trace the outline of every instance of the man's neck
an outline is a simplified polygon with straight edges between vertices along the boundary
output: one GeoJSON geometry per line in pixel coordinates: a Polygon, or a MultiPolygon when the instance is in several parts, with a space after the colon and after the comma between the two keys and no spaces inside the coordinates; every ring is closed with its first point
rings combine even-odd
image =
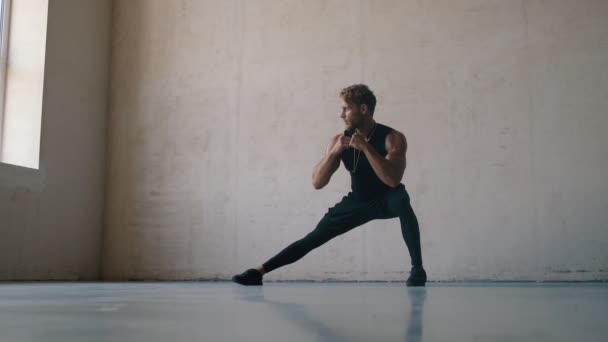
{"type": "Polygon", "coordinates": [[[368,137],[375,127],[376,123],[373,119],[373,118],[365,122],[359,127],[357,129],[367,137],[368,137]]]}

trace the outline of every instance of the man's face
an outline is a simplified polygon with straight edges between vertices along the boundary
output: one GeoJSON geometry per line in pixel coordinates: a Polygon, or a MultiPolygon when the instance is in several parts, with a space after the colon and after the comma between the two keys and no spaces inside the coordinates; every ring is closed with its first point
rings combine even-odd
{"type": "Polygon", "coordinates": [[[355,104],[350,104],[346,102],[342,97],[339,100],[341,108],[340,117],[344,122],[346,131],[347,130],[353,129],[361,127],[364,119],[364,113],[366,110],[366,106],[364,105],[359,106],[355,104]]]}

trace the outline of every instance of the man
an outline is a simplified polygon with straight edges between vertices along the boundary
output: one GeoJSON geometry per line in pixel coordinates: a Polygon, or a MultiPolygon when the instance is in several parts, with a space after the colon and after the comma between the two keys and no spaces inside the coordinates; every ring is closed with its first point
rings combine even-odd
{"type": "Polygon", "coordinates": [[[412,267],[406,283],[409,286],[425,286],[426,274],[422,264],[419,226],[411,205],[409,195],[401,181],[406,165],[406,156],[407,144],[405,136],[400,132],[376,122],[373,117],[376,101],[374,94],[366,85],[358,84],[343,89],[340,93],[341,112],[340,117],[345,123],[345,133],[335,135],[327,147],[325,155],[313,170],[312,182],[315,189],[320,189],[327,185],[332,175],[339,168],[340,160],[351,175],[351,191],[338,203],[327,211],[314,230],[301,239],[292,243],[275,256],[256,268],[249,269],[233,277],[234,282],[244,285],[262,285],[262,275],[285,265],[295,262],[311,251],[333,238],[374,219],[386,219],[399,217],[402,234],[410,254],[412,267]]]}

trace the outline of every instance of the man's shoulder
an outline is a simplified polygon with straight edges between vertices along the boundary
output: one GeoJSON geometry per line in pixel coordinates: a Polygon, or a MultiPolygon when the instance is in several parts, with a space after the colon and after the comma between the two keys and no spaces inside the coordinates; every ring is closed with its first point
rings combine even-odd
{"type": "Polygon", "coordinates": [[[405,137],[403,133],[398,130],[386,125],[379,123],[378,122],[378,127],[383,129],[385,131],[386,139],[392,139],[405,137]]]}

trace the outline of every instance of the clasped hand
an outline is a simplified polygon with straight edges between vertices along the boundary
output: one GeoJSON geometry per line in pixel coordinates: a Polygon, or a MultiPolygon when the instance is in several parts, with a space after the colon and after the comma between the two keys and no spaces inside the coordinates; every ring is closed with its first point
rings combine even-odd
{"type": "Polygon", "coordinates": [[[363,134],[357,129],[355,133],[352,136],[349,143],[349,147],[351,147],[358,150],[363,150],[366,144],[367,144],[367,140],[365,139],[365,135],[363,134]]]}
{"type": "Polygon", "coordinates": [[[355,133],[354,133],[352,137],[344,136],[346,135],[341,135],[332,148],[332,154],[338,155],[350,147],[362,151],[366,144],[367,144],[367,140],[365,139],[363,134],[357,129],[355,133]]]}

